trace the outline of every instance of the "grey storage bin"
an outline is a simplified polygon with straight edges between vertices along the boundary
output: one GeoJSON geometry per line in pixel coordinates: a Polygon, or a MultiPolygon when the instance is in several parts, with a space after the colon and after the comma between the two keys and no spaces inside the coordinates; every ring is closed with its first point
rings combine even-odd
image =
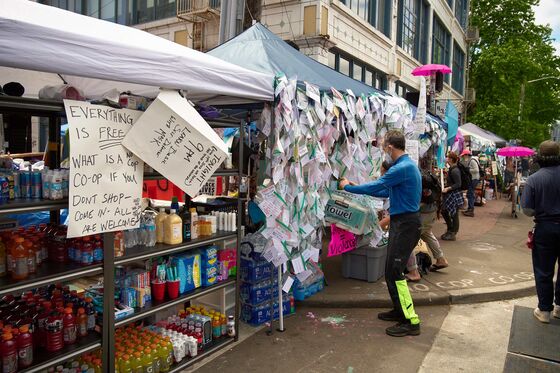
{"type": "Polygon", "coordinates": [[[387,244],[379,247],[363,246],[346,253],[342,254],[342,276],[345,278],[349,278],[367,281],[370,282],[374,282],[384,276],[387,253],[387,244]]]}

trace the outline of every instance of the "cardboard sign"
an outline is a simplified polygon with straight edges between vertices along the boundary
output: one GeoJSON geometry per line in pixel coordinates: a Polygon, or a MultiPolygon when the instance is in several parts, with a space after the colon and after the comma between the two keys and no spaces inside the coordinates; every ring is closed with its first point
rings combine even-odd
{"type": "Polygon", "coordinates": [[[331,241],[328,248],[328,257],[335,256],[339,255],[352,250],[356,248],[356,236],[352,233],[339,228],[333,224],[331,226],[331,241]]]}
{"type": "Polygon", "coordinates": [[[497,176],[498,174],[497,162],[496,161],[492,161],[491,166],[492,170],[492,174],[493,176],[497,176]]]}
{"type": "Polygon", "coordinates": [[[123,141],[123,145],[184,191],[191,196],[195,196],[227,157],[227,146],[222,140],[190,104],[175,91],[162,91],[133,128],[126,136],[123,141]]]}
{"type": "Polygon", "coordinates": [[[135,228],[139,228],[144,165],[141,159],[125,149],[121,144],[124,137],[141,116],[143,112],[126,109],[115,109],[107,106],[95,105],[80,101],[64,100],[66,113],[69,125],[70,141],[69,220],[68,238],[135,228]]]}

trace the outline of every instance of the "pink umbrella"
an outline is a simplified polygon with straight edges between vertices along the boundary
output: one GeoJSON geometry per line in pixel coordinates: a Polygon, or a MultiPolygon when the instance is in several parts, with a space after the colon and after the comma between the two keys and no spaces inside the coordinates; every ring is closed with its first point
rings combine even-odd
{"type": "Polygon", "coordinates": [[[499,149],[497,152],[498,155],[506,157],[522,157],[531,156],[535,154],[535,151],[531,149],[526,147],[516,146],[510,146],[512,147],[507,147],[499,149]]]}
{"type": "Polygon", "coordinates": [[[445,65],[439,64],[428,64],[416,68],[412,71],[412,75],[415,76],[429,76],[433,73],[440,71],[444,74],[448,74],[452,72],[451,68],[445,65]]]}

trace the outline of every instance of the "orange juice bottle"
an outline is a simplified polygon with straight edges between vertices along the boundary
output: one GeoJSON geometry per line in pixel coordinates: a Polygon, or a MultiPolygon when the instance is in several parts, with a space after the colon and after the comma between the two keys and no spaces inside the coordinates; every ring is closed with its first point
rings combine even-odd
{"type": "Polygon", "coordinates": [[[28,250],[24,247],[25,240],[22,236],[15,239],[15,246],[12,251],[13,270],[12,275],[13,280],[20,280],[25,279],[29,276],[28,254],[28,250]]]}

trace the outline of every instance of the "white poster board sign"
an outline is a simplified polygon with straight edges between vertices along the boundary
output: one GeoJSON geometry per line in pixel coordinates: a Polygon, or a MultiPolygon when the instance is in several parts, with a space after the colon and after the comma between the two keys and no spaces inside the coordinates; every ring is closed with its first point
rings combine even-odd
{"type": "Polygon", "coordinates": [[[426,103],[426,80],[424,76],[420,76],[420,91],[418,104],[416,114],[414,118],[414,134],[420,135],[425,133],[426,119],[426,110],[427,112],[426,103]]]}
{"type": "Polygon", "coordinates": [[[123,145],[180,188],[190,196],[195,196],[227,157],[227,146],[223,141],[190,104],[175,91],[162,91],[123,140],[123,145]]]}
{"type": "Polygon", "coordinates": [[[419,159],[419,141],[417,140],[412,140],[406,139],[405,151],[414,162],[418,165],[419,159]]]}
{"type": "Polygon", "coordinates": [[[122,146],[122,140],[143,112],[127,109],[117,109],[101,105],[95,105],[80,101],[64,100],[65,108],[69,125],[70,145],[69,215],[68,238],[135,228],[139,227],[141,211],[141,202],[144,164],[139,158],[122,146]]]}

